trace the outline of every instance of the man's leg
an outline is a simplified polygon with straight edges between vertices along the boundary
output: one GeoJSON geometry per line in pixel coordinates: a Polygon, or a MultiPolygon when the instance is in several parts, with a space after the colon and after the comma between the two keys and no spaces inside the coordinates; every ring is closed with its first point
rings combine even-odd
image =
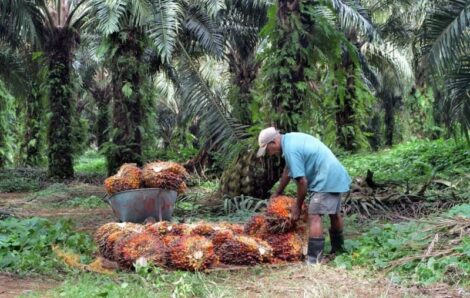
{"type": "Polygon", "coordinates": [[[323,254],[325,240],[323,234],[322,220],[321,215],[317,214],[309,214],[309,238],[307,256],[307,264],[315,264],[320,262],[323,254]]]}
{"type": "Polygon", "coordinates": [[[332,250],[331,248],[331,253],[333,254],[340,253],[344,251],[343,245],[344,243],[343,230],[343,226],[344,224],[343,219],[340,213],[336,214],[331,214],[329,215],[331,223],[331,227],[329,231],[331,244],[332,250]]]}

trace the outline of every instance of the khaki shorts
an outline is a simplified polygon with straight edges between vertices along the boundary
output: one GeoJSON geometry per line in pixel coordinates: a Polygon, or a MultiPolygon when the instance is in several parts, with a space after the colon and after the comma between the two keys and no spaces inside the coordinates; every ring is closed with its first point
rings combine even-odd
{"type": "Polygon", "coordinates": [[[310,201],[308,211],[308,215],[329,214],[339,214],[341,210],[341,193],[311,193],[308,197],[310,201]]]}

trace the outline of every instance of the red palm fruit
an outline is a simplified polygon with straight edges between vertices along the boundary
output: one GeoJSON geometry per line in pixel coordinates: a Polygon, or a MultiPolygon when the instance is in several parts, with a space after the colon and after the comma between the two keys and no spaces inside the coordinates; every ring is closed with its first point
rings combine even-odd
{"type": "Polygon", "coordinates": [[[185,182],[183,181],[178,187],[177,192],[178,194],[182,194],[186,192],[187,188],[187,186],[185,182]]]}
{"type": "Polygon", "coordinates": [[[138,258],[144,258],[149,262],[161,266],[165,264],[165,255],[166,251],[164,243],[156,236],[144,231],[140,233],[134,233],[124,238],[117,242],[114,248],[114,257],[118,264],[124,268],[131,268],[138,258]]]}
{"type": "Polygon", "coordinates": [[[168,234],[166,235],[165,235],[160,238],[165,245],[166,246],[168,247],[169,246],[176,240],[180,238],[181,238],[181,236],[168,234]]]}
{"type": "Polygon", "coordinates": [[[142,179],[142,170],[134,164],[123,164],[120,168],[117,174],[108,178],[104,182],[104,184],[108,194],[112,194],[123,191],[132,189],[136,189],[140,188],[142,179]]]}
{"type": "Polygon", "coordinates": [[[286,196],[278,196],[271,199],[268,204],[266,214],[268,225],[268,230],[273,233],[283,233],[291,230],[295,228],[295,222],[293,219],[292,211],[293,207],[296,203],[296,199],[286,196]]]}
{"type": "Polygon", "coordinates": [[[249,221],[245,224],[244,229],[244,234],[260,238],[263,238],[268,232],[267,220],[265,216],[260,214],[251,217],[249,221]]]}
{"type": "Polygon", "coordinates": [[[172,172],[166,171],[155,173],[151,170],[144,168],[143,176],[143,180],[146,187],[153,188],[157,188],[177,191],[179,186],[183,182],[183,178],[179,175],[172,172]]]}
{"type": "Polygon", "coordinates": [[[226,222],[221,222],[216,225],[221,229],[227,229],[232,231],[236,234],[243,234],[244,232],[244,226],[239,224],[232,223],[226,222]]]}
{"type": "Polygon", "coordinates": [[[176,223],[172,223],[165,221],[161,221],[163,222],[159,222],[151,224],[146,225],[145,228],[146,230],[154,235],[161,237],[168,235],[178,235],[180,236],[185,235],[189,235],[191,232],[191,228],[189,225],[185,224],[176,223]]]}
{"type": "Polygon", "coordinates": [[[109,259],[113,259],[113,254],[112,254],[115,241],[120,239],[125,236],[131,233],[137,232],[141,230],[142,226],[132,223],[107,223],[97,229],[94,236],[95,241],[98,245],[99,251],[104,257],[109,259]]]}
{"type": "Polygon", "coordinates": [[[214,248],[211,241],[201,236],[183,236],[172,242],[169,247],[167,257],[168,265],[174,268],[195,271],[203,270],[209,268],[216,261],[216,257],[214,253],[214,248]]]}
{"type": "Polygon", "coordinates": [[[221,262],[226,264],[241,265],[253,265],[258,264],[264,261],[269,261],[272,257],[273,250],[268,243],[259,239],[247,236],[239,235],[235,235],[234,237],[226,239],[226,240],[217,251],[216,251],[221,262]]]}
{"type": "Polygon", "coordinates": [[[214,225],[207,223],[202,221],[202,222],[197,223],[192,227],[191,231],[191,235],[197,235],[207,237],[211,237],[212,235],[216,230],[214,225]]]}
{"type": "Polygon", "coordinates": [[[174,223],[176,224],[172,224],[169,233],[170,235],[174,235],[183,236],[190,235],[191,231],[192,230],[190,225],[182,223],[174,223]]]}
{"type": "Polygon", "coordinates": [[[166,221],[162,221],[154,223],[150,224],[147,224],[145,227],[146,231],[147,231],[152,234],[159,237],[162,237],[170,233],[171,229],[172,229],[172,225],[170,222],[166,221]]]}
{"type": "Polygon", "coordinates": [[[146,168],[150,171],[157,173],[164,171],[166,171],[171,172],[180,176],[184,178],[188,177],[189,175],[185,168],[181,165],[177,163],[173,162],[161,161],[154,161],[156,162],[152,162],[145,165],[144,169],[146,168]]]}
{"type": "Polygon", "coordinates": [[[219,255],[219,254],[218,250],[221,248],[222,244],[226,242],[227,240],[232,239],[235,235],[233,231],[225,229],[219,229],[221,228],[217,229],[216,229],[210,238],[213,244],[216,254],[219,255]]]}
{"type": "Polygon", "coordinates": [[[285,234],[273,234],[268,236],[265,240],[270,244],[273,249],[274,257],[286,261],[297,261],[303,259],[303,241],[301,237],[295,233],[290,232],[285,234]]]}

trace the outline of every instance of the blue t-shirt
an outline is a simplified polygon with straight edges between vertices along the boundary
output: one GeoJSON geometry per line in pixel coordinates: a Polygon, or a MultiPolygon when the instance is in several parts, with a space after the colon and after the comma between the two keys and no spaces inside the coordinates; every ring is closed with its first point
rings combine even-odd
{"type": "Polygon", "coordinates": [[[308,184],[308,191],[315,192],[332,192],[336,193],[347,192],[351,183],[351,179],[347,172],[343,166],[327,146],[323,144],[320,140],[310,135],[302,133],[288,133],[283,135],[281,140],[282,152],[289,171],[289,177],[293,178],[306,177],[308,184]]]}

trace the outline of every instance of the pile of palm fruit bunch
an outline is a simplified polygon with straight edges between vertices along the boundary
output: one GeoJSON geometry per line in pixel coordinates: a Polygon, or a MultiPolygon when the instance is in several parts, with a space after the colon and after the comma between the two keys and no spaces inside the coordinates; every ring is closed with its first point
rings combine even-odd
{"type": "Polygon", "coordinates": [[[294,221],[292,211],[293,207],[296,203],[296,199],[288,196],[278,196],[271,199],[268,204],[267,209],[265,214],[254,215],[245,225],[245,234],[255,237],[267,242],[272,247],[273,253],[273,258],[272,262],[285,261],[300,261],[303,257],[303,251],[306,234],[307,211],[306,204],[302,208],[299,221],[294,221]]]}
{"type": "Polygon", "coordinates": [[[158,188],[177,191],[180,194],[185,192],[187,188],[184,180],[189,176],[185,168],[179,164],[174,162],[158,161],[145,164],[142,170],[135,164],[123,164],[120,168],[116,175],[110,177],[105,180],[104,185],[109,195],[127,190],[143,188],[158,188]]]}
{"type": "Polygon", "coordinates": [[[164,221],[142,225],[131,223],[109,223],[100,227],[95,234],[95,240],[102,256],[119,264],[121,268],[130,269],[137,263],[151,263],[157,266],[194,271],[204,270],[210,268],[240,265],[249,266],[264,263],[277,263],[283,261],[297,261],[303,258],[305,207],[302,211],[301,221],[293,222],[292,207],[295,202],[294,198],[279,196],[269,202],[266,213],[254,215],[244,226],[225,222],[212,223],[202,221],[194,224],[174,223],[164,221]]]}

